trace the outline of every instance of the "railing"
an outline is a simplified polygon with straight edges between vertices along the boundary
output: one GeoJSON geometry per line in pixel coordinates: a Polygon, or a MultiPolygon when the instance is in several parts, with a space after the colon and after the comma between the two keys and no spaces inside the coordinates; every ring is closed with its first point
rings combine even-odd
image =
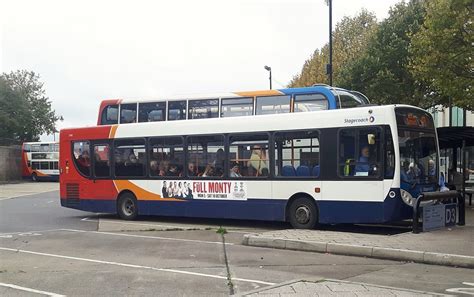
{"type": "Polygon", "coordinates": [[[423,201],[431,201],[436,200],[434,201],[458,200],[458,222],[457,224],[462,226],[465,225],[465,203],[464,198],[458,191],[450,190],[452,191],[440,192],[429,192],[420,194],[416,199],[413,205],[413,233],[420,233],[420,228],[419,219],[420,203],[423,201]]]}

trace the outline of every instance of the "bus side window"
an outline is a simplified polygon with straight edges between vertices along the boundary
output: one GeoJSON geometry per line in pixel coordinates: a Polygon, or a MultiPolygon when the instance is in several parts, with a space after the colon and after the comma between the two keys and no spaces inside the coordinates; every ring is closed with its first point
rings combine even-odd
{"type": "Polygon", "coordinates": [[[186,118],[186,101],[168,101],[168,121],[179,120],[185,120],[186,118]]]}
{"type": "Polygon", "coordinates": [[[242,98],[227,98],[221,100],[221,117],[229,117],[246,116],[253,115],[253,97],[244,97],[242,98]]]}
{"type": "Polygon", "coordinates": [[[109,177],[110,175],[110,162],[109,153],[110,149],[108,144],[98,144],[100,145],[95,145],[93,146],[94,158],[94,175],[97,177],[109,177]]]}
{"type": "Polygon", "coordinates": [[[188,164],[188,176],[192,176],[193,173],[197,176],[208,177],[224,177],[224,171],[225,155],[224,146],[224,136],[220,135],[215,135],[211,136],[191,136],[187,138],[188,151],[187,156],[188,162],[193,164],[196,168],[196,172],[191,171],[188,164]]]}
{"type": "Polygon", "coordinates": [[[385,142],[384,146],[385,156],[385,168],[384,177],[388,179],[392,179],[394,177],[395,165],[395,153],[394,149],[393,140],[390,128],[391,127],[387,126],[385,128],[385,137],[384,135],[385,142]]]}
{"type": "Polygon", "coordinates": [[[326,97],[322,94],[302,94],[300,95],[295,95],[294,100],[294,112],[302,112],[322,110],[327,110],[328,108],[328,101],[326,97]]]}
{"type": "Polygon", "coordinates": [[[317,131],[306,131],[302,132],[297,132],[275,133],[275,175],[279,176],[318,177],[320,172],[319,151],[319,139],[317,131]]]}
{"type": "Polygon", "coordinates": [[[231,135],[229,138],[229,157],[228,159],[230,172],[228,173],[232,177],[240,177],[244,176],[253,177],[267,177],[269,174],[269,156],[268,151],[269,143],[267,134],[258,133],[260,134],[238,135],[231,135]]]}
{"type": "Polygon", "coordinates": [[[165,120],[166,108],[166,102],[153,102],[149,103],[139,103],[139,122],[146,122],[163,121],[165,120]]]}
{"type": "Polygon", "coordinates": [[[257,97],[256,108],[256,114],[258,115],[269,114],[290,113],[290,102],[291,96],[287,95],[279,95],[277,96],[273,96],[257,97]]]}
{"type": "Polygon", "coordinates": [[[150,146],[149,157],[150,162],[149,167],[151,176],[159,176],[163,177],[167,176],[172,177],[178,177],[182,175],[184,164],[184,154],[183,139],[180,137],[165,137],[161,138],[151,138],[149,141],[150,146]]]}
{"type": "Polygon", "coordinates": [[[89,146],[89,142],[87,141],[80,141],[78,142],[73,142],[73,152],[74,162],[79,172],[86,176],[90,176],[90,165],[89,146]]]}
{"type": "Polygon", "coordinates": [[[131,123],[135,123],[137,119],[137,105],[136,103],[133,103],[129,104],[121,104],[120,109],[120,123],[122,124],[131,123]]]}
{"type": "Polygon", "coordinates": [[[190,100],[188,103],[188,119],[195,119],[212,118],[216,118],[220,115],[218,113],[219,105],[219,99],[207,99],[205,100],[190,100]]]}
{"type": "Polygon", "coordinates": [[[145,140],[140,138],[138,139],[127,139],[115,140],[114,145],[115,176],[120,177],[141,177],[145,176],[145,163],[146,159],[145,152],[145,140]]]}

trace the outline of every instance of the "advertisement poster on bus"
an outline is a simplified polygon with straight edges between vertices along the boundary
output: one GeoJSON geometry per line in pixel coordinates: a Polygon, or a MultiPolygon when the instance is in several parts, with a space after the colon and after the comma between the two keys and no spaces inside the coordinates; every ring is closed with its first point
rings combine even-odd
{"type": "Polygon", "coordinates": [[[194,181],[172,180],[167,181],[163,181],[161,195],[164,198],[191,199],[225,200],[247,200],[247,190],[246,183],[242,181],[194,181]]]}

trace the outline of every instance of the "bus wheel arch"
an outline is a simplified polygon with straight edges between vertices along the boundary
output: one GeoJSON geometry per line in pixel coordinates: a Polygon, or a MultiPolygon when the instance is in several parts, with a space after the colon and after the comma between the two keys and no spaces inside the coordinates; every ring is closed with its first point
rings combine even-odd
{"type": "Polygon", "coordinates": [[[292,195],[288,201],[285,210],[285,217],[286,221],[290,222],[293,228],[298,229],[312,229],[316,227],[319,222],[319,209],[315,200],[312,196],[306,193],[297,193],[292,195]]]}
{"type": "Polygon", "coordinates": [[[123,191],[119,193],[116,206],[117,208],[117,213],[120,218],[126,220],[135,220],[138,215],[138,202],[136,196],[132,191],[128,190],[123,190],[123,191]]]}

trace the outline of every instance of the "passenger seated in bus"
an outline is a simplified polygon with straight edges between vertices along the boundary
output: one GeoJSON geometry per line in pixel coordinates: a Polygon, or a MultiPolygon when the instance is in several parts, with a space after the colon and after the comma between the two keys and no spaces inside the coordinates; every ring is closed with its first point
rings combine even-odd
{"type": "Polygon", "coordinates": [[[213,165],[212,164],[208,164],[205,169],[204,174],[203,172],[202,177],[210,177],[215,176],[215,169],[213,165]]]}
{"type": "Polygon", "coordinates": [[[225,153],[223,149],[221,148],[219,148],[216,153],[216,159],[213,164],[215,169],[215,174],[216,176],[220,176],[223,175],[224,171],[225,153]]]}
{"type": "Polygon", "coordinates": [[[169,169],[169,161],[165,160],[161,160],[159,166],[159,176],[166,176],[169,169]]]}
{"type": "Polygon", "coordinates": [[[369,161],[370,151],[368,146],[364,146],[361,150],[359,159],[358,160],[356,164],[355,169],[356,175],[369,175],[369,161]]]}
{"type": "Polygon", "coordinates": [[[231,165],[230,171],[229,173],[229,177],[235,178],[239,177],[243,177],[242,176],[240,172],[240,168],[238,163],[237,162],[233,162],[231,165]]]}
{"type": "Polygon", "coordinates": [[[82,152],[77,161],[80,166],[85,167],[90,167],[90,163],[89,152],[85,150],[85,151],[82,152]]]}
{"type": "Polygon", "coordinates": [[[196,170],[194,162],[188,162],[187,172],[187,176],[192,177],[196,176],[196,170]]]}
{"type": "Polygon", "coordinates": [[[166,172],[166,176],[173,176],[178,177],[180,175],[178,169],[177,165],[173,164],[172,163],[169,167],[168,171],[166,172]]]}
{"type": "Polygon", "coordinates": [[[411,181],[412,179],[415,183],[418,182],[419,182],[420,174],[421,176],[421,171],[418,167],[414,162],[412,162],[409,164],[409,168],[407,174],[409,177],[411,181]]]}
{"type": "Polygon", "coordinates": [[[125,166],[129,166],[135,164],[139,163],[138,162],[138,160],[134,153],[132,151],[128,157],[128,158],[125,162],[125,166]]]}
{"type": "Polygon", "coordinates": [[[252,152],[248,166],[253,168],[256,171],[255,176],[269,175],[268,174],[268,167],[266,161],[267,159],[265,151],[260,145],[255,145],[253,148],[252,152]]]}
{"type": "Polygon", "coordinates": [[[436,168],[434,160],[430,159],[429,161],[428,159],[428,178],[429,182],[436,182],[437,178],[436,177],[436,168]]]}
{"type": "Polygon", "coordinates": [[[150,171],[151,175],[159,175],[159,166],[157,161],[156,160],[152,160],[151,162],[150,160],[150,171]]]}

